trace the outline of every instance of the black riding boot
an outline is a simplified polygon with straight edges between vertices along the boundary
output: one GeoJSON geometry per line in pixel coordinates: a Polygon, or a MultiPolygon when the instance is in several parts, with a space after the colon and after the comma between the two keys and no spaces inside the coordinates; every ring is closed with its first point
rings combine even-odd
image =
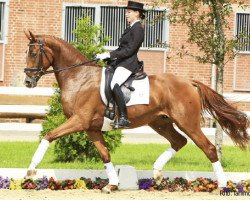
{"type": "Polygon", "coordinates": [[[114,124],[114,128],[117,129],[124,128],[128,128],[130,122],[128,120],[127,109],[126,104],[124,98],[124,96],[119,85],[117,84],[116,83],[113,89],[114,98],[118,107],[118,112],[119,110],[120,117],[116,123],[114,124]]]}

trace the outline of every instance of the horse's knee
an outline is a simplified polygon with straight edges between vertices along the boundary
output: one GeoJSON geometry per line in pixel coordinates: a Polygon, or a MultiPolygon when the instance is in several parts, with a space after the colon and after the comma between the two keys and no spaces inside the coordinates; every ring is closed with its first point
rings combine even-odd
{"type": "Polygon", "coordinates": [[[50,144],[53,140],[53,136],[52,138],[50,133],[46,134],[42,139],[44,139],[50,142],[50,144]]]}

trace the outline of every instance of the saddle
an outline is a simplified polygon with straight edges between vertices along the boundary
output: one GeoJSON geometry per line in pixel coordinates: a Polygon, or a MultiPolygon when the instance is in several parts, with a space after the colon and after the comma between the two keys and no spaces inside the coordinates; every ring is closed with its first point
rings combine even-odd
{"type": "MultiPolygon", "coordinates": [[[[104,92],[107,99],[107,103],[105,111],[104,116],[110,119],[110,120],[114,120],[114,119],[116,115],[116,108],[115,101],[113,97],[112,91],[110,87],[110,84],[115,71],[113,66],[112,65],[108,65],[105,70],[105,87],[104,92]]],[[[131,97],[131,93],[136,90],[135,89],[132,85],[133,81],[136,80],[141,80],[147,77],[147,75],[144,71],[144,66],[143,61],[139,61],[139,65],[140,65],[139,69],[134,73],[121,85],[121,89],[123,93],[124,97],[126,103],[128,103],[131,97]]]]}

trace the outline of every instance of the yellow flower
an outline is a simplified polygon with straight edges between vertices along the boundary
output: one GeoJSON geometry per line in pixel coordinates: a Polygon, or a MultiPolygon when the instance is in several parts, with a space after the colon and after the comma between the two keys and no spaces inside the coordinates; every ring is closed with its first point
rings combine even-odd
{"type": "Polygon", "coordinates": [[[76,181],[75,179],[74,189],[87,189],[86,186],[85,182],[83,180],[77,179],[76,181]]]}
{"type": "Polygon", "coordinates": [[[21,185],[23,181],[23,179],[14,179],[16,180],[12,179],[11,180],[10,187],[8,187],[12,190],[18,190],[22,189],[21,185]]]}

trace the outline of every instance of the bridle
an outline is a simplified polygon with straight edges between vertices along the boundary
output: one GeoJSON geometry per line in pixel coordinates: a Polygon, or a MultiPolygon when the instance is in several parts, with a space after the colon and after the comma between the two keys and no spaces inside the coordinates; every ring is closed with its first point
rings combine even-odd
{"type": "MultiPolygon", "coordinates": [[[[65,68],[49,70],[44,70],[43,56],[44,54],[46,58],[50,63],[50,61],[47,55],[44,50],[44,46],[43,41],[39,38],[37,43],[32,43],[28,44],[29,48],[31,46],[39,45],[39,61],[37,66],[36,67],[28,68],[24,68],[24,73],[26,73],[26,75],[35,80],[38,81],[43,75],[53,73],[57,73],[62,71],[71,69],[77,67],[82,66],[95,61],[98,61],[98,59],[93,59],[82,63],[76,64],[73,65],[65,68]],[[38,72],[31,75],[28,74],[28,72],[38,72]]],[[[51,63],[50,64],[51,66],[51,63]]]]}
{"type": "Polygon", "coordinates": [[[46,74],[46,70],[44,70],[43,55],[44,54],[48,60],[49,60],[47,56],[44,51],[44,47],[43,43],[41,39],[40,40],[39,38],[37,43],[32,43],[28,44],[29,48],[30,46],[34,46],[39,45],[39,61],[37,66],[36,67],[28,68],[24,68],[24,73],[25,71],[26,75],[33,79],[36,79],[34,80],[38,81],[42,75],[46,74]],[[28,72],[37,72],[37,73],[30,75],[29,76],[28,72]]]}

